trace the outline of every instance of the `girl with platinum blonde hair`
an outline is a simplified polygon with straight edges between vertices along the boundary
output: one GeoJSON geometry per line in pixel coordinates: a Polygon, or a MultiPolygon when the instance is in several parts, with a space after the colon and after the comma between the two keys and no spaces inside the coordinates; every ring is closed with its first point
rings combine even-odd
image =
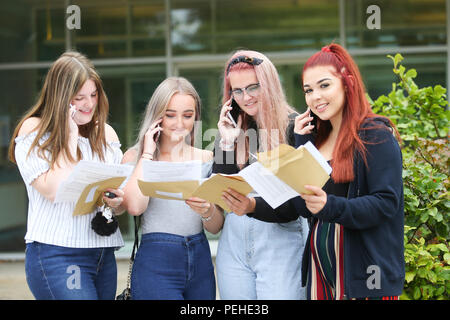
{"type": "Polygon", "coordinates": [[[208,241],[205,236],[204,229],[212,233],[220,232],[224,220],[222,210],[200,198],[191,198],[185,201],[151,198],[142,194],[136,181],[142,178],[142,166],[144,161],[160,161],[171,162],[202,161],[202,178],[208,177],[211,172],[213,153],[209,151],[193,148],[193,135],[195,121],[200,119],[200,99],[195,89],[189,81],[180,77],[171,77],[163,81],[154,92],[146,108],[145,115],[136,144],[125,153],[122,163],[131,163],[136,167],[125,189],[124,205],[132,216],[142,216],[142,240],[137,252],[132,271],[131,282],[131,298],[148,300],[159,299],[169,300],[198,299],[210,300],[215,299],[216,292],[214,270],[208,241]]]}
{"type": "MultiPolygon", "coordinates": [[[[72,216],[76,203],[54,203],[56,193],[61,182],[67,179],[80,159],[107,163],[120,163],[122,155],[117,134],[106,122],[109,109],[108,101],[99,76],[90,61],[78,52],[65,52],[52,65],[46,76],[44,84],[37,101],[26,113],[19,122],[12,136],[9,152],[9,159],[16,164],[25,183],[29,201],[26,239],[26,250],[25,267],[27,282],[31,291],[36,299],[114,299],[116,291],[117,277],[117,268],[114,253],[115,248],[123,246],[123,241],[119,229],[108,236],[98,235],[91,227],[91,221],[97,212],[79,216],[72,216]]],[[[122,212],[123,191],[118,189],[108,189],[118,196],[112,200],[103,195],[103,201],[118,213],[122,212]]]]}

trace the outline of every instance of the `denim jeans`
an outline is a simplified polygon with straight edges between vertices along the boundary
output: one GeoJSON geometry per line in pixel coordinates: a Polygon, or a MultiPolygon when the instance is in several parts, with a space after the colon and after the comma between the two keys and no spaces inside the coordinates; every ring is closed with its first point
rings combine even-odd
{"type": "Polygon", "coordinates": [[[26,254],[25,267],[27,283],[34,297],[39,300],[47,300],[51,299],[62,300],[114,300],[117,286],[117,267],[114,252],[114,248],[71,248],[45,244],[37,242],[33,242],[26,245],[26,254]]]}
{"type": "Polygon", "coordinates": [[[208,240],[203,232],[195,235],[186,237],[165,233],[147,233],[142,236],[142,240],[136,255],[132,270],[131,283],[131,295],[133,300],[200,300],[215,300],[216,290],[214,272],[208,240]]]}
{"type": "Polygon", "coordinates": [[[305,300],[305,289],[301,287],[301,266],[303,251],[309,228],[305,219],[301,218],[295,221],[281,224],[264,222],[247,216],[239,216],[230,212],[226,217],[224,226],[219,241],[216,260],[217,276],[220,298],[224,300],[251,300],[260,299],[275,300],[279,299],[288,300],[305,300]]]}

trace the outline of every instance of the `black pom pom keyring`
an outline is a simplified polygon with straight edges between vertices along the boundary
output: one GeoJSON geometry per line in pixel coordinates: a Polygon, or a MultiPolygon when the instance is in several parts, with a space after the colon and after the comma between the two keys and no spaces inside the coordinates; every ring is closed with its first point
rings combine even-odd
{"type": "MultiPolygon", "coordinates": [[[[102,236],[109,236],[117,230],[118,226],[118,221],[114,213],[114,210],[105,203],[96,214],[94,218],[92,219],[91,224],[91,228],[98,234],[102,236]]],[[[113,192],[105,192],[105,196],[113,200],[116,196],[113,192]]]]}

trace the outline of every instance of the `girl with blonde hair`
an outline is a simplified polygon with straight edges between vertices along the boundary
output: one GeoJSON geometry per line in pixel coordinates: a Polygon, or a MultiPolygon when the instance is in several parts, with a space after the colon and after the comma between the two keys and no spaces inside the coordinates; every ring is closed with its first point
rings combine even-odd
{"type": "MultiPolygon", "coordinates": [[[[262,198],[255,196],[245,196],[231,189],[223,194],[223,198],[231,210],[226,216],[224,227],[220,238],[216,260],[219,293],[222,299],[304,299],[304,294],[301,287],[301,256],[308,231],[306,221],[300,217],[290,200],[273,210],[262,198]]],[[[294,144],[293,121],[296,114],[287,102],[275,67],[267,57],[259,52],[246,50],[235,52],[226,63],[224,72],[223,103],[218,124],[220,136],[216,141],[213,173],[235,174],[254,161],[256,152],[270,150],[282,143],[294,144]],[[234,126],[228,114],[232,109],[232,99],[240,110],[234,126]]]]}
{"type": "Polygon", "coordinates": [[[131,279],[131,299],[162,299],[166,300],[201,299],[208,300],[215,299],[216,290],[214,272],[208,241],[205,236],[204,229],[212,233],[220,232],[224,220],[222,211],[214,205],[198,198],[192,198],[185,201],[152,198],[142,195],[136,180],[142,179],[142,166],[144,161],[160,161],[171,162],[202,161],[202,178],[210,175],[212,164],[212,152],[199,149],[193,147],[193,135],[195,123],[200,119],[200,99],[195,89],[189,81],[180,77],[171,77],[163,81],[154,92],[146,108],[144,119],[141,125],[136,145],[129,149],[125,154],[122,162],[134,164],[135,168],[131,177],[125,188],[126,195],[123,204],[132,216],[142,215],[141,227],[143,236],[134,261],[131,279]]]}
{"type": "MultiPolygon", "coordinates": [[[[109,236],[100,236],[91,227],[91,221],[96,212],[80,216],[71,216],[76,203],[54,203],[56,193],[60,183],[66,179],[80,160],[100,161],[106,163],[120,163],[122,155],[118,138],[114,130],[106,123],[109,106],[101,81],[91,62],[82,54],[75,52],[65,52],[53,63],[47,75],[37,102],[25,114],[15,129],[10,143],[9,154],[10,160],[17,164],[26,186],[29,202],[27,230],[25,237],[27,248],[25,266],[28,285],[36,299],[113,299],[116,292],[117,271],[114,249],[124,245],[119,229],[109,236]]],[[[123,190],[110,189],[117,196],[112,200],[103,195],[103,202],[120,213],[123,196],[123,190]]]]}

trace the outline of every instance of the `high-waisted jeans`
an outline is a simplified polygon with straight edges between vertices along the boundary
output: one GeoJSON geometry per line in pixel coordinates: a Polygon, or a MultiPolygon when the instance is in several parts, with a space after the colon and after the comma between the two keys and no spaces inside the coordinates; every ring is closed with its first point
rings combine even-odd
{"type": "Polygon", "coordinates": [[[26,254],[25,267],[27,283],[34,297],[39,300],[48,300],[52,299],[61,300],[114,300],[117,287],[117,267],[114,252],[114,248],[71,248],[52,245],[35,242],[26,244],[26,254]]]}
{"type": "Polygon", "coordinates": [[[301,266],[303,251],[309,228],[306,220],[302,218],[288,223],[269,223],[245,216],[239,216],[233,213],[228,213],[226,218],[219,242],[216,260],[217,276],[220,298],[226,300],[232,299],[241,300],[249,300],[262,299],[275,300],[279,299],[290,300],[305,299],[305,289],[301,287],[301,266]]]}
{"type": "Polygon", "coordinates": [[[202,231],[201,233],[186,237],[165,233],[147,233],[143,235],[141,243],[137,252],[133,266],[131,280],[131,291],[132,299],[139,300],[185,300],[214,300],[216,295],[216,289],[213,265],[208,240],[202,231]]]}

